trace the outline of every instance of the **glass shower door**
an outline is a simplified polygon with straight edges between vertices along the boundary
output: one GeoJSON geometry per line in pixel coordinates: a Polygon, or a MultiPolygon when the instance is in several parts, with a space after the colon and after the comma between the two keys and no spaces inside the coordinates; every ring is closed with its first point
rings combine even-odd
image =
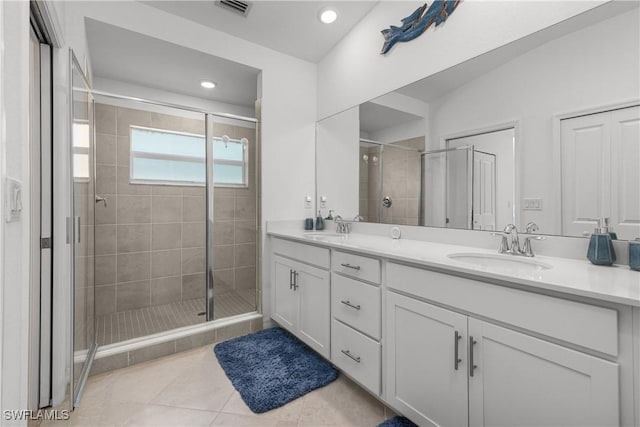
{"type": "Polygon", "coordinates": [[[73,250],[72,263],[73,280],[72,287],[72,364],[71,395],[73,407],[77,403],[82,392],[96,349],[95,320],[94,241],[95,225],[94,221],[95,197],[94,136],[94,101],[87,81],[74,55],[72,53],[71,74],[72,81],[71,110],[72,117],[71,128],[72,202],[73,215],[70,219],[69,238],[73,250]]]}

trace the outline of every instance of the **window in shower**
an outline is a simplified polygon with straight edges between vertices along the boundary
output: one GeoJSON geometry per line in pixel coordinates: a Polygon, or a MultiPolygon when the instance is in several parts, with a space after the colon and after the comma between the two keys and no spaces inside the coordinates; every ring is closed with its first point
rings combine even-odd
{"type": "MultiPolygon", "coordinates": [[[[205,136],[136,126],[131,126],[130,130],[131,150],[131,183],[142,184],[194,185],[205,186],[205,171],[206,164],[205,155],[205,136]]],[[[216,186],[235,187],[247,187],[248,168],[247,139],[233,140],[226,136],[214,138],[213,148],[214,166],[214,182],[216,186]]]]}

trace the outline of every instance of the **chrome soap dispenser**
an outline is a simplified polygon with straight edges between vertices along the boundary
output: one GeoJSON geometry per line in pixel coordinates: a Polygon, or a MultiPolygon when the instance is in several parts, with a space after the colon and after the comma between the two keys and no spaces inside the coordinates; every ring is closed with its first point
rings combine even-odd
{"type": "Polygon", "coordinates": [[[587,257],[592,264],[597,265],[605,265],[610,266],[615,262],[616,258],[611,237],[607,225],[608,219],[603,218],[599,220],[599,227],[595,229],[593,234],[591,235],[587,253],[587,257]]]}

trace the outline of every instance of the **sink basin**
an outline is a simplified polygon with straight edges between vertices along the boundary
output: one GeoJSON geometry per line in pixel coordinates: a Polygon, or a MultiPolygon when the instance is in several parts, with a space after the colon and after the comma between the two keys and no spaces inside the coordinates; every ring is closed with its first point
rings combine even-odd
{"type": "Polygon", "coordinates": [[[332,233],[322,232],[311,232],[309,233],[304,233],[304,237],[311,240],[329,242],[337,242],[346,240],[348,236],[347,234],[332,233]]]}
{"type": "Polygon", "coordinates": [[[534,259],[514,256],[510,255],[494,254],[468,253],[453,253],[446,256],[453,260],[485,269],[496,270],[513,274],[523,273],[528,274],[547,270],[552,268],[552,266],[534,259]]]}

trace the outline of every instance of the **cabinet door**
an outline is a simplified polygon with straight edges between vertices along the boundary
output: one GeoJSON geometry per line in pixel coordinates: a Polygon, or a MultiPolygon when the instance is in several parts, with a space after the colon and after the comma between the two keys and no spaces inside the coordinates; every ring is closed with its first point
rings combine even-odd
{"type": "Polygon", "coordinates": [[[466,347],[467,317],[426,303],[387,291],[386,314],[386,350],[387,400],[415,422],[422,426],[463,426],[468,424],[467,372],[466,347]]]}
{"type": "Polygon", "coordinates": [[[469,336],[477,342],[470,349],[473,353],[473,362],[477,367],[469,378],[469,425],[477,426],[619,426],[619,408],[618,365],[607,361],[529,336],[470,318],[469,323],[469,336]]]}
{"type": "Polygon", "coordinates": [[[276,255],[273,256],[272,285],[274,288],[273,313],[273,319],[283,327],[294,333],[297,326],[297,314],[298,298],[297,294],[291,285],[293,280],[294,262],[276,255]]]}
{"type": "Polygon", "coordinates": [[[295,273],[296,290],[299,300],[298,328],[301,339],[307,344],[326,358],[330,358],[330,284],[328,271],[297,263],[295,273]]]}

